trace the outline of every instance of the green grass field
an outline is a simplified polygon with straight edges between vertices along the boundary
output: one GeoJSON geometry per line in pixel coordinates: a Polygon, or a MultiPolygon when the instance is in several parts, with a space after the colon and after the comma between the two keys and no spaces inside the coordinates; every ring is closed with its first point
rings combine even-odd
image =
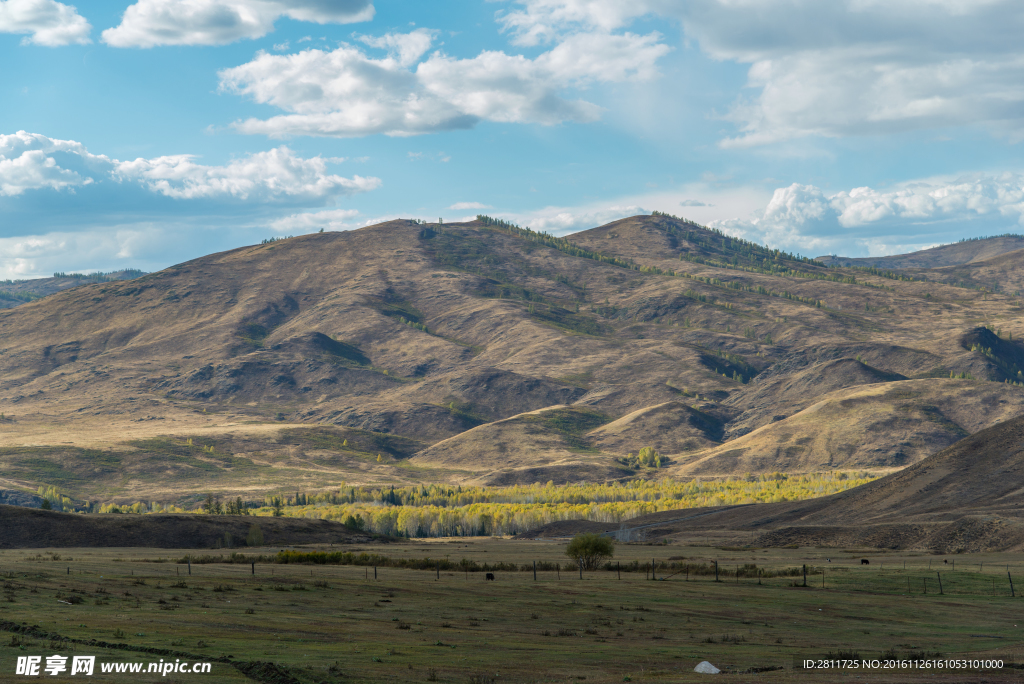
{"type": "MultiPolygon", "coordinates": [[[[938,556],[831,549],[717,549],[708,547],[619,545],[615,559],[636,572],[570,572],[497,572],[495,582],[486,581],[483,574],[377,568],[357,567],[258,563],[254,577],[251,565],[216,563],[183,565],[173,561],[191,552],[153,549],[11,550],[0,552],[3,598],[0,602],[0,681],[13,681],[18,655],[97,655],[100,662],[212,661],[211,674],[93,675],[93,682],[408,682],[668,682],[705,680],[692,668],[707,659],[734,681],[803,682],[844,681],[1019,681],[1021,670],[953,672],[816,672],[794,669],[794,660],[856,654],[861,660],[891,657],[999,658],[1007,662],[1023,662],[1021,598],[1011,598],[1005,566],[1019,569],[1024,591],[1024,556],[1017,554],[958,555],[955,571],[938,556]],[[720,576],[681,573],[663,581],[649,581],[646,564],[658,562],[657,578],[668,576],[667,563],[702,565],[718,560],[720,576]],[[941,572],[944,593],[940,596],[936,571],[941,572]],[[803,588],[804,564],[812,569],[803,588]]],[[[559,543],[474,538],[365,547],[365,551],[400,558],[468,559],[482,562],[566,561],[559,543]]]]}

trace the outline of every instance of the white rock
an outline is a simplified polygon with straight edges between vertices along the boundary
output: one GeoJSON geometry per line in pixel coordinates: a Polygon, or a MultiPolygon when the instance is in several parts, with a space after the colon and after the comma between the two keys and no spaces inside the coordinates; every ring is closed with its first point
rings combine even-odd
{"type": "Polygon", "coordinates": [[[698,673],[711,674],[716,674],[720,673],[720,670],[707,661],[703,661],[694,668],[694,671],[698,673]]]}

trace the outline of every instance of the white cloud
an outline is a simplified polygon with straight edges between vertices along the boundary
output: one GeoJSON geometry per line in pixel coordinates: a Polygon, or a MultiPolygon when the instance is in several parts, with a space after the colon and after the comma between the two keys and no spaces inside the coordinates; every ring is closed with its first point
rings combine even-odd
{"type": "Polygon", "coordinates": [[[678,205],[685,207],[703,207],[714,206],[698,200],[689,199],[685,199],[687,200],[680,201],[678,205]]]}
{"type": "Polygon", "coordinates": [[[488,209],[493,208],[489,205],[477,202],[458,202],[449,206],[449,209],[460,211],[463,210],[471,210],[488,209]]]}
{"type": "Polygon", "coordinates": [[[338,158],[300,157],[284,146],[246,156],[221,166],[204,165],[196,162],[195,155],[184,154],[122,161],[90,153],[80,142],[54,139],[41,135],[21,131],[10,135],[0,135],[0,195],[12,196],[36,189],[61,189],[90,184],[100,180],[133,181],[154,192],[178,199],[192,199],[218,197],[264,200],[287,198],[320,200],[368,191],[380,186],[380,178],[356,176],[349,178],[329,173],[327,165],[344,161],[338,158]]]}
{"type": "Polygon", "coordinates": [[[374,60],[359,48],[346,44],[330,52],[312,49],[291,55],[271,55],[261,51],[251,62],[219,72],[222,90],[248,96],[258,103],[272,105],[289,113],[265,120],[251,119],[233,124],[240,132],[282,137],[298,135],[359,136],[380,133],[399,136],[473,127],[480,120],[514,123],[558,124],[565,121],[586,122],[599,118],[600,107],[584,100],[563,98],[566,89],[585,87],[592,83],[651,79],[656,73],[655,62],[670,49],[659,42],[660,35],[574,35],[533,59],[488,50],[471,59],[457,59],[438,52],[417,63],[428,49],[432,32],[420,29],[405,35],[390,34],[378,39],[362,37],[363,42],[391,50],[390,56],[374,60]]]}
{"type": "Polygon", "coordinates": [[[886,192],[864,187],[827,195],[817,186],[796,184],[777,189],[761,215],[753,218],[734,218],[711,221],[711,225],[732,234],[807,254],[837,251],[877,254],[891,253],[895,246],[917,248],[939,242],[948,242],[965,237],[964,225],[969,225],[971,235],[980,232],[999,233],[1024,227],[1024,175],[1007,173],[996,176],[977,174],[951,179],[935,179],[904,184],[886,192]]]}
{"type": "Polygon", "coordinates": [[[407,34],[389,33],[379,37],[363,35],[357,37],[360,41],[369,46],[387,50],[391,58],[396,60],[399,66],[406,67],[413,65],[429,50],[437,32],[426,29],[417,29],[407,34]]]}
{"type": "Polygon", "coordinates": [[[52,47],[67,45],[72,43],[87,44],[91,42],[89,36],[92,27],[85,18],[79,15],[75,7],[50,0],[0,0],[0,33],[27,34],[22,40],[22,44],[33,44],[52,47]]]}
{"type": "Polygon", "coordinates": [[[0,158],[0,195],[18,195],[26,190],[44,188],[59,189],[91,183],[92,179],[83,177],[76,172],[59,167],[53,158],[38,150],[29,150],[12,159],[0,158]]]}
{"type": "Polygon", "coordinates": [[[841,136],[890,133],[923,128],[983,124],[1018,139],[1024,136],[1024,51],[1019,38],[1024,19],[1024,5],[1008,0],[965,2],[957,0],[845,0],[841,2],[819,2],[815,0],[696,0],[680,5],[677,13],[687,30],[713,58],[750,64],[748,85],[757,92],[754,97],[737,102],[727,117],[740,125],[741,135],[722,141],[724,146],[749,146],[808,135],[841,136]]]}
{"type": "Polygon", "coordinates": [[[26,191],[47,188],[57,190],[93,183],[93,178],[87,173],[91,170],[105,168],[110,162],[104,157],[89,154],[82,144],[72,141],[52,139],[45,136],[20,131],[14,134],[0,136],[0,196],[10,196],[19,195],[26,191]],[[77,169],[62,167],[55,158],[59,156],[66,166],[75,165],[77,169]]]}
{"type": "Polygon", "coordinates": [[[668,9],[669,2],[654,0],[633,0],[626,2],[619,0],[520,0],[523,9],[500,14],[499,21],[506,30],[510,30],[518,44],[529,45],[552,42],[568,31],[576,30],[609,32],[627,25],[637,18],[660,9],[668,9]]]}
{"type": "Polygon", "coordinates": [[[321,157],[305,158],[298,157],[284,146],[265,152],[256,153],[223,166],[206,166],[196,163],[194,155],[175,155],[115,163],[115,178],[141,181],[152,190],[170,197],[182,199],[229,195],[244,199],[253,196],[266,199],[288,196],[314,198],[354,194],[374,189],[381,184],[378,178],[355,176],[351,179],[327,173],[328,160],[321,157]]]}
{"type": "Polygon", "coordinates": [[[554,41],[568,32],[609,32],[627,27],[641,16],[652,14],[680,21],[688,38],[695,39],[707,56],[748,65],[749,96],[740,97],[723,117],[737,124],[740,134],[721,140],[722,147],[747,147],[807,136],[833,137],[882,134],[936,127],[982,125],[1014,141],[1024,140],[1024,44],[1019,40],[1024,23],[1024,5],[1016,0],[893,0],[686,0],[518,0],[519,7],[498,18],[517,42],[530,45],[554,41]]]}
{"type": "Polygon", "coordinates": [[[298,213],[272,221],[270,225],[275,231],[293,233],[309,233],[320,229],[329,230],[348,230],[358,226],[346,222],[359,214],[359,210],[345,209],[332,209],[316,212],[298,213]]]}
{"type": "Polygon", "coordinates": [[[286,17],[300,21],[341,24],[368,21],[375,15],[372,0],[140,0],[126,9],[119,26],[102,31],[102,40],[113,47],[151,47],[161,45],[221,45],[244,39],[258,38],[272,31],[277,18],[286,17]]]}
{"type": "Polygon", "coordinates": [[[140,266],[137,262],[122,261],[156,256],[167,244],[169,236],[154,228],[144,227],[120,228],[71,232],[55,232],[39,235],[0,238],[0,278],[17,280],[51,276],[56,271],[82,272],[96,269],[97,265],[103,270],[140,266]]]}

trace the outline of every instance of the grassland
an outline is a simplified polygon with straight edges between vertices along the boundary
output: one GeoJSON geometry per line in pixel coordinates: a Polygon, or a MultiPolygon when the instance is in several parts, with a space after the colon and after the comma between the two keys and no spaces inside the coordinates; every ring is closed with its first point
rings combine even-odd
{"type": "MultiPolygon", "coordinates": [[[[204,682],[373,682],[382,681],[503,682],[670,682],[703,680],[691,669],[705,658],[729,673],[733,681],[848,681],[855,675],[866,681],[1019,681],[1019,669],[996,672],[810,672],[794,668],[794,660],[855,652],[861,658],[892,656],[993,657],[1009,662],[1021,659],[1018,599],[1010,598],[1005,569],[1024,571],[1024,553],[957,555],[955,572],[940,556],[858,550],[720,548],[675,544],[618,546],[615,558],[625,571],[597,571],[580,578],[577,572],[499,572],[491,583],[481,573],[346,566],[256,564],[213,563],[184,565],[174,561],[190,552],[146,549],[7,551],[0,554],[4,598],[0,618],[9,634],[0,645],[0,667],[7,678],[18,655],[99,655],[99,662],[147,662],[173,658],[214,662],[204,682]],[[706,566],[718,561],[721,582],[711,574],[669,575],[668,564],[706,566]],[[648,580],[647,565],[658,563],[657,581],[648,580]],[[941,566],[944,594],[938,594],[936,568],[941,566]],[[806,589],[803,585],[802,566],[811,567],[806,589]]],[[[476,538],[355,548],[401,558],[467,559],[482,563],[565,562],[561,543],[476,538]]],[[[141,676],[133,681],[195,682],[199,676],[141,676]]],[[[124,681],[124,676],[96,677],[92,681],[124,681]]]]}

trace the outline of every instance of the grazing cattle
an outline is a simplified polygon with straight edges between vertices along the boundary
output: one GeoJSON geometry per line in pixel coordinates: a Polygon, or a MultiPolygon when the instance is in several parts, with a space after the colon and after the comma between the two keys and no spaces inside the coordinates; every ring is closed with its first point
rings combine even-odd
{"type": "Polygon", "coordinates": [[[827,562],[831,563],[831,559],[829,558],[827,558],[827,562]]]}
{"type": "Polygon", "coordinates": [[[944,559],[944,564],[948,564],[948,560],[944,559]]]}
{"type": "Polygon", "coordinates": [[[862,559],[861,562],[862,565],[866,565],[870,564],[870,561],[867,559],[862,559]]]}
{"type": "Polygon", "coordinates": [[[495,577],[493,573],[486,573],[486,575],[485,579],[491,581],[495,580],[495,577]]]}

